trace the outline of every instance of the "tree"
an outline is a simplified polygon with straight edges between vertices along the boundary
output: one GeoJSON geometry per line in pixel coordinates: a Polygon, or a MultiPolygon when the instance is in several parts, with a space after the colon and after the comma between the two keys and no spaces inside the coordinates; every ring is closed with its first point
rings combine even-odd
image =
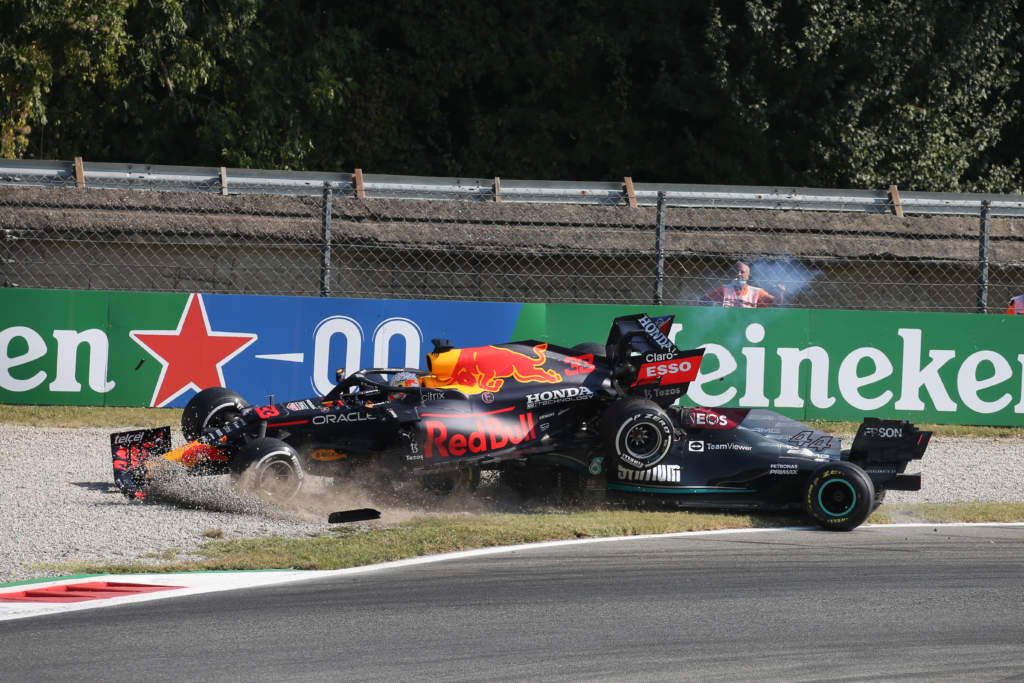
{"type": "Polygon", "coordinates": [[[9,0],[0,9],[0,80],[3,110],[0,114],[0,156],[17,157],[27,150],[35,126],[42,128],[49,125],[60,135],[101,122],[94,119],[92,108],[98,92],[109,87],[118,87],[120,80],[118,64],[131,42],[124,30],[124,14],[129,4],[128,0],[63,1],[57,0],[9,0]],[[64,111],[55,112],[50,102],[63,97],[68,105],[64,111]]]}
{"type": "Polygon", "coordinates": [[[600,180],[632,175],[636,181],[879,187],[893,183],[915,190],[1019,191],[1024,184],[1019,148],[1024,139],[1021,11],[1018,0],[972,3],[965,0],[715,0],[629,5],[602,0],[503,3],[405,1],[338,5],[319,0],[93,0],[8,0],[0,9],[0,156],[83,157],[93,160],[307,170],[353,170],[421,175],[600,180]]]}
{"type": "Polygon", "coordinates": [[[753,0],[730,12],[718,9],[709,29],[709,50],[717,46],[715,71],[719,92],[728,95],[731,106],[725,113],[738,121],[736,129],[753,151],[758,172],[781,181],[836,187],[880,187],[894,182],[911,189],[957,191],[982,189],[1013,172],[1009,166],[981,162],[999,143],[1003,132],[1020,111],[1020,103],[1008,97],[1019,77],[1020,41],[1015,2],[974,3],[945,0],[940,2],[832,0],[791,4],[753,0]]]}

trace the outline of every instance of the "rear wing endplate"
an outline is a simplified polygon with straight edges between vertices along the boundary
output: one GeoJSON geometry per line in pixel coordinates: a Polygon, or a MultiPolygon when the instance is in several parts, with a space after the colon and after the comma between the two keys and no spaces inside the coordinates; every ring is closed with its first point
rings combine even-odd
{"type": "Polygon", "coordinates": [[[888,420],[869,417],[864,419],[858,430],[850,449],[850,459],[867,465],[883,463],[905,463],[922,457],[933,433],[919,430],[910,422],[898,420],[888,420]]]}
{"type": "Polygon", "coordinates": [[[125,496],[134,499],[141,500],[145,499],[145,461],[153,455],[163,454],[171,449],[170,426],[160,428],[142,429],[111,434],[111,450],[114,478],[116,484],[125,496]]]}
{"type": "Polygon", "coordinates": [[[652,317],[644,313],[615,318],[606,345],[606,354],[613,371],[613,382],[617,391],[622,394],[641,396],[662,405],[672,404],[686,393],[690,382],[696,378],[705,349],[680,350],[669,337],[674,315],[652,317]]]}

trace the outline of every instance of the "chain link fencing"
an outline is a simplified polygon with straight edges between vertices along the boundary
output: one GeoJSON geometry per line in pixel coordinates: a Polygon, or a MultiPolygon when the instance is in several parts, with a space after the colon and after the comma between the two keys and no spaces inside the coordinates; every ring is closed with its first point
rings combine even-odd
{"type": "Polygon", "coordinates": [[[631,206],[627,193],[605,201],[577,204],[542,201],[502,201],[500,185],[471,195],[419,188],[407,196],[392,191],[386,199],[365,195],[350,183],[326,183],[318,195],[288,191],[232,194],[206,183],[187,188],[81,186],[71,177],[40,184],[0,183],[0,281],[6,287],[226,293],[360,298],[699,305],[705,293],[730,280],[732,264],[740,259],[752,265],[752,283],[776,294],[785,287],[785,307],[1001,313],[1010,297],[1024,292],[1024,218],[991,216],[984,207],[974,215],[895,215],[891,212],[777,210],[736,206],[678,206],[662,193],[656,205],[631,206]]]}

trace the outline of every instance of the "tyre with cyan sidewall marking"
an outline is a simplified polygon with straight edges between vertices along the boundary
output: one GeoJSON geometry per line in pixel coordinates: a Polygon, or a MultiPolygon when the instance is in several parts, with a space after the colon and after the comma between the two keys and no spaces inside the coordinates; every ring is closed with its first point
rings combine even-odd
{"type": "Polygon", "coordinates": [[[206,430],[217,428],[239,417],[242,410],[250,405],[240,395],[233,391],[222,387],[211,387],[198,392],[188,403],[182,413],[181,424],[183,435],[190,441],[196,439],[206,430]]]}
{"type": "Polygon", "coordinates": [[[240,487],[253,491],[257,495],[271,503],[280,504],[289,502],[297,496],[304,479],[304,474],[297,452],[289,444],[277,439],[263,438],[255,440],[243,447],[232,460],[230,466],[232,476],[240,487]]]}
{"type": "Polygon", "coordinates": [[[866,520],[873,509],[875,497],[875,491],[872,481],[867,473],[857,465],[842,461],[835,461],[822,466],[812,474],[805,489],[805,508],[809,516],[826,530],[847,531],[854,529],[866,520]]]}
{"type": "MultiPolygon", "coordinates": [[[[672,446],[674,430],[670,419],[665,410],[652,401],[638,398],[627,398],[615,402],[606,411],[602,419],[602,434],[606,449],[613,462],[635,470],[644,470],[655,466],[667,456],[672,446]]],[[[609,471],[616,470],[614,463],[609,471]]]]}

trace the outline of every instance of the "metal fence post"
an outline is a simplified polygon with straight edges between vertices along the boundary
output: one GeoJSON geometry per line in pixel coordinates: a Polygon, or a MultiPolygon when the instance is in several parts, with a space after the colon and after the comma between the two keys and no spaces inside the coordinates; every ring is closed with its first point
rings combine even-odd
{"type": "Polygon", "coordinates": [[[989,200],[983,200],[982,204],[979,233],[979,261],[977,291],[977,313],[987,313],[987,306],[989,279],[989,251],[991,220],[991,206],[989,200]]]}
{"type": "Polygon", "coordinates": [[[320,297],[330,297],[331,255],[331,230],[332,208],[332,188],[330,182],[325,182],[323,189],[323,200],[321,224],[322,230],[320,278],[320,297]]]}
{"type": "Polygon", "coordinates": [[[656,241],[655,246],[655,268],[654,291],[654,305],[660,305],[663,303],[663,289],[665,262],[664,251],[665,217],[665,191],[659,191],[657,197],[656,241]]]}
{"type": "Polygon", "coordinates": [[[8,276],[9,266],[14,263],[14,259],[9,258],[10,249],[9,245],[11,240],[16,239],[10,229],[4,229],[0,231],[0,244],[3,248],[0,251],[0,287],[17,287],[18,285],[12,282],[8,276]]]}

